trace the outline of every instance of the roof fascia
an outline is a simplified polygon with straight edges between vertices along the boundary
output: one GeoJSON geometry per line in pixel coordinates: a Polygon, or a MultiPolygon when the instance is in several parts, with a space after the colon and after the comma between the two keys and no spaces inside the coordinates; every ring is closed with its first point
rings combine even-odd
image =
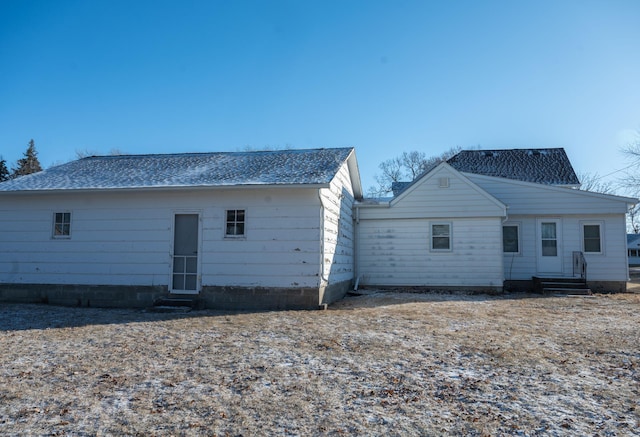
{"type": "Polygon", "coordinates": [[[540,188],[560,192],[567,193],[567,192],[579,195],[623,202],[634,205],[638,203],[640,199],[621,196],[617,195],[600,193],[582,190],[575,188],[570,188],[566,186],[559,186],[536,183],[504,178],[483,175],[472,173],[462,173],[468,177],[472,177],[487,180],[491,180],[509,184],[540,188]]]}
{"type": "Polygon", "coordinates": [[[368,199],[366,200],[368,201],[358,201],[354,203],[354,207],[359,208],[389,208],[390,206],[390,201],[379,201],[368,199]]]}
{"type": "Polygon", "coordinates": [[[322,184],[258,184],[236,185],[195,186],[168,186],[125,188],[101,188],[79,189],[55,189],[33,190],[0,191],[0,196],[38,195],[61,194],[80,193],[84,194],[89,193],[117,193],[140,192],[158,192],[189,191],[194,190],[198,191],[215,190],[249,190],[272,189],[316,189],[329,188],[330,184],[324,183],[322,184]]]}

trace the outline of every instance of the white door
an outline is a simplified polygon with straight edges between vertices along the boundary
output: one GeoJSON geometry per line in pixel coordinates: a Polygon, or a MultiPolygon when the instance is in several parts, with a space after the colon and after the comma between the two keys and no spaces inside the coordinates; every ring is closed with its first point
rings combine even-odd
{"type": "Polygon", "coordinates": [[[562,231],[561,219],[545,219],[537,219],[537,269],[539,274],[562,274],[563,270],[561,229],[562,231]]]}
{"type": "Polygon", "coordinates": [[[171,289],[172,293],[197,294],[199,290],[198,277],[199,218],[199,214],[175,214],[172,276],[171,289]]]}

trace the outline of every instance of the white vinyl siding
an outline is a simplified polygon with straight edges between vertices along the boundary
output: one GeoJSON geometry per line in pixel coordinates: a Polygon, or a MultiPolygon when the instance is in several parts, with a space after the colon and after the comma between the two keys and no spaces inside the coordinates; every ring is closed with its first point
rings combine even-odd
{"type": "Polygon", "coordinates": [[[354,197],[350,182],[350,173],[346,164],[341,167],[331,183],[330,188],[320,190],[323,213],[322,221],[323,225],[323,237],[322,276],[323,281],[332,284],[352,280],[354,276],[354,235],[353,212],[354,197]]]}
{"type": "Polygon", "coordinates": [[[361,208],[361,215],[370,218],[388,219],[403,218],[423,218],[427,217],[432,220],[460,217],[475,218],[505,216],[505,206],[454,170],[447,166],[437,169],[412,185],[391,202],[390,207],[368,206],[364,204],[361,208]],[[449,184],[447,188],[440,187],[440,178],[449,178],[449,184]]]}
{"type": "Polygon", "coordinates": [[[501,288],[503,279],[502,230],[501,223],[506,215],[505,206],[468,180],[446,164],[442,164],[436,169],[414,184],[388,204],[360,205],[356,214],[357,226],[357,273],[363,285],[390,286],[417,286],[434,287],[441,286],[488,287],[501,288]],[[443,187],[442,178],[448,178],[448,187],[443,187]]]}
{"type": "Polygon", "coordinates": [[[0,239],[4,248],[0,253],[0,282],[13,283],[123,285],[168,285],[171,278],[172,221],[177,210],[200,210],[202,223],[201,286],[284,287],[318,287],[320,272],[320,203],[317,189],[281,189],[190,191],[188,196],[182,191],[157,191],[118,193],[95,192],[87,194],[75,193],[34,196],[11,196],[11,201],[0,204],[0,239]],[[236,209],[239,205],[247,205],[251,212],[251,239],[225,239],[226,210],[236,209]],[[61,245],[51,238],[52,212],[61,206],[72,212],[73,238],[61,245]]]}
{"type": "Polygon", "coordinates": [[[500,201],[508,206],[510,216],[517,215],[555,215],[553,216],[580,214],[627,214],[627,204],[613,196],[602,195],[574,189],[550,186],[470,174],[465,174],[470,180],[500,201]]]}
{"type": "MultiPolygon", "coordinates": [[[[561,254],[565,274],[571,276],[573,271],[572,258],[573,251],[583,251],[583,237],[582,224],[587,223],[601,223],[601,249],[604,253],[594,253],[584,252],[587,263],[587,275],[589,281],[627,281],[628,275],[626,253],[626,223],[624,215],[614,215],[568,216],[562,216],[561,227],[558,231],[562,238],[561,254]]],[[[532,276],[536,274],[536,217],[528,216],[511,216],[511,220],[517,220],[520,224],[521,246],[521,253],[518,257],[513,254],[504,253],[505,279],[522,280],[530,280],[532,276]]]]}
{"type": "Polygon", "coordinates": [[[448,219],[454,231],[451,236],[451,244],[455,251],[430,251],[429,219],[365,220],[361,220],[358,226],[358,271],[362,285],[391,286],[428,286],[501,287],[503,278],[501,227],[501,218],[471,219],[448,219]]]}

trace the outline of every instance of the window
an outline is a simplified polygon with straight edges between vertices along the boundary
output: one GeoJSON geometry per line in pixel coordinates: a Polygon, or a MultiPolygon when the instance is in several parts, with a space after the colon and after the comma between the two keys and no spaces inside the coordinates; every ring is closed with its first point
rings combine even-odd
{"type": "Polygon", "coordinates": [[[507,225],[503,227],[503,253],[520,253],[519,242],[519,225],[507,225]]]}
{"type": "Polygon", "coordinates": [[[548,256],[552,256],[554,257],[558,255],[557,234],[557,224],[554,222],[541,222],[541,232],[542,254],[543,257],[548,256]]]}
{"type": "Polygon", "coordinates": [[[438,251],[444,251],[451,250],[451,224],[447,223],[435,223],[431,225],[431,250],[438,251]]]}
{"type": "Polygon", "coordinates": [[[226,215],[226,228],[225,235],[228,237],[241,237],[245,235],[245,210],[227,210],[226,215]]]}
{"type": "Polygon", "coordinates": [[[62,212],[58,213],[54,213],[54,223],[53,234],[54,238],[61,238],[70,237],[70,221],[71,213],[67,212],[62,212]]]}
{"type": "Polygon", "coordinates": [[[601,235],[600,224],[583,224],[583,248],[584,252],[589,253],[601,253],[601,235]]]}

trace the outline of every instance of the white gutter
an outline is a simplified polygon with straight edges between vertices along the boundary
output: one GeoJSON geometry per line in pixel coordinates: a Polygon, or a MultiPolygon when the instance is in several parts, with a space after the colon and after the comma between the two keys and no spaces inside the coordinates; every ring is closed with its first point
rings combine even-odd
{"type": "Polygon", "coordinates": [[[320,280],[319,287],[322,287],[322,281],[325,281],[328,285],[328,279],[325,275],[325,269],[324,258],[325,254],[324,251],[325,247],[324,245],[325,239],[324,216],[325,207],[321,190],[319,188],[318,194],[320,205],[320,280]]]}

